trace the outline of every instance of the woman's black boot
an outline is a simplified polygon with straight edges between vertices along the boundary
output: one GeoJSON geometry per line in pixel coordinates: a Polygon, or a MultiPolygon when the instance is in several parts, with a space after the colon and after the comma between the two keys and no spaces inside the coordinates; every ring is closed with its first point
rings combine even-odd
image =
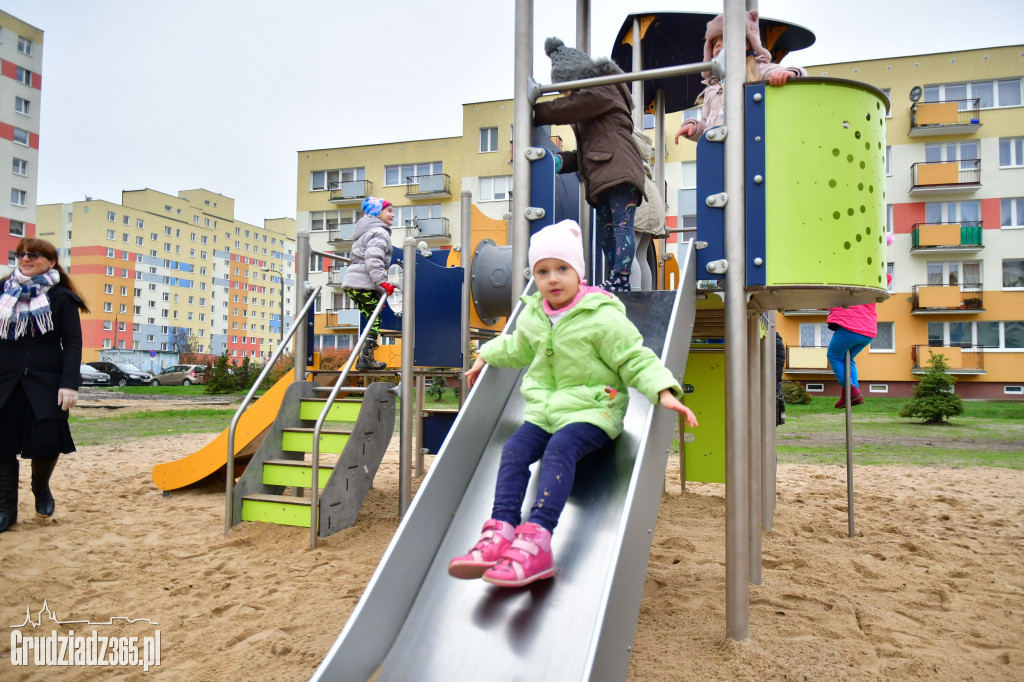
{"type": "Polygon", "coordinates": [[[50,478],[58,459],[46,460],[32,459],[32,468],[31,485],[35,498],[35,507],[38,514],[45,516],[50,516],[54,513],[55,505],[49,486],[50,478]]]}
{"type": "Polygon", "coordinates": [[[0,460],[0,532],[4,532],[17,521],[19,465],[17,457],[12,457],[8,460],[0,460]]]}

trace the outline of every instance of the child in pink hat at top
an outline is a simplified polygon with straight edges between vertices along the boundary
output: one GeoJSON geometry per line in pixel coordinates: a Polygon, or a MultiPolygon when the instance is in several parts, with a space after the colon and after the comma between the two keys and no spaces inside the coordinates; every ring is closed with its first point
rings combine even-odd
{"type": "MultiPolygon", "coordinates": [[[[791,76],[807,76],[806,70],[800,67],[784,67],[771,62],[771,54],[761,44],[757,10],[751,10],[746,13],[746,44],[747,52],[745,81],[768,80],[770,86],[783,86],[791,76]]],[[[709,71],[704,71],[706,88],[696,100],[702,107],[700,119],[685,120],[675,137],[676,145],[681,136],[696,142],[707,130],[724,124],[724,89],[720,80],[709,71]]],[[[704,61],[709,61],[721,52],[723,45],[723,15],[718,15],[707,24],[704,49],[704,61]]]]}
{"type": "Polygon", "coordinates": [[[525,421],[503,446],[490,521],[485,522],[479,541],[468,553],[450,560],[449,574],[457,578],[480,578],[499,586],[519,587],[554,575],[550,539],[570,493],[577,463],[621,434],[628,401],[628,386],[639,390],[652,402],[681,413],[692,428],[698,425],[694,414],[680,402],[681,386],[652,350],[643,346],[642,336],[626,316],[624,305],[607,291],[584,283],[584,259],[580,229],[574,221],[566,220],[538,231],[531,239],[528,259],[539,292],[521,299],[524,307],[511,334],[504,334],[482,346],[477,360],[467,374],[472,385],[485,364],[508,368],[529,367],[520,386],[525,402],[525,421]],[[526,523],[522,523],[522,506],[531,475],[529,467],[540,459],[539,490],[526,523]]]}

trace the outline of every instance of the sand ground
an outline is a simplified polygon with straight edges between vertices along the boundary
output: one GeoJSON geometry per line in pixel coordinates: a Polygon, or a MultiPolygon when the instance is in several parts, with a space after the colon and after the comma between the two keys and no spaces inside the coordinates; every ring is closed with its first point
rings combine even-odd
{"type": "MultiPolygon", "coordinates": [[[[857,538],[847,537],[845,469],[833,466],[780,465],[774,529],[763,533],[762,583],[750,589],[750,638],[739,642],[725,639],[724,491],[720,485],[690,484],[681,492],[676,462],[670,459],[628,680],[1024,680],[1024,471],[984,468],[973,469],[856,467],[857,538]]],[[[398,524],[397,441],[385,459],[355,525],[309,548],[308,530],[243,522],[224,536],[224,483],[212,481],[162,496],[149,477],[152,465],[188,454],[213,438],[205,434],[129,441],[119,445],[88,447],[62,459],[52,480],[58,510],[51,521],[34,515],[26,465],[22,470],[19,523],[0,537],[0,623],[10,627],[35,618],[45,599],[58,620],[148,619],[156,623],[115,621],[100,634],[143,637],[161,631],[161,665],[153,669],[12,667],[10,637],[0,638],[0,680],[84,679],[307,680],[344,626],[398,524]]],[[[96,627],[44,623],[38,632],[92,631],[96,627]]]]}

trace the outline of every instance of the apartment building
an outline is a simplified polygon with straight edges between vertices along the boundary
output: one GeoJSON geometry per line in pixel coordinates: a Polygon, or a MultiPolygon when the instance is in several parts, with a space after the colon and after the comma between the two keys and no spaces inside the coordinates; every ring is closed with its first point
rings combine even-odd
{"type": "Polygon", "coordinates": [[[34,236],[36,227],[36,203],[38,167],[40,105],[42,81],[42,63],[43,31],[32,26],[0,10],[0,166],[11,170],[4,175],[6,185],[0,189],[0,250],[7,255],[4,264],[13,265],[15,245],[23,236],[34,236]]]}
{"type": "MultiPolygon", "coordinates": [[[[887,228],[896,239],[888,250],[891,298],[879,306],[879,336],[857,361],[869,395],[907,396],[926,369],[929,352],[943,352],[959,382],[955,390],[965,398],[1024,399],[1024,236],[1024,108],[1021,101],[1024,45],[806,67],[811,75],[862,81],[883,91],[892,100],[886,128],[887,228]],[[916,103],[909,98],[915,87],[921,92],[916,103]]],[[[393,243],[400,247],[415,217],[420,238],[441,249],[459,244],[460,192],[471,191],[475,206],[491,218],[500,218],[510,210],[512,100],[464,104],[461,137],[302,151],[298,153],[297,224],[310,230],[313,249],[346,254],[361,200],[369,193],[385,197],[397,206],[393,243]]],[[[787,378],[802,382],[811,393],[836,395],[839,389],[823,356],[830,336],[823,310],[802,310],[780,313],[778,325],[788,347],[787,378]]],[[[676,145],[671,139],[683,119],[697,114],[693,109],[667,115],[666,176],[669,227],[693,228],[696,224],[696,145],[685,140],[676,145]]],[[[314,258],[310,269],[326,291],[318,305],[317,345],[348,347],[359,320],[339,289],[345,268],[314,258]]],[[[572,149],[575,141],[567,127],[554,127],[551,135],[572,149]]],[[[653,137],[654,117],[646,115],[643,128],[653,137]]],[[[678,253],[678,237],[668,239],[667,251],[678,253]]],[[[786,63],[799,63],[799,51],[787,57],[786,63]]]]}
{"type": "Polygon", "coordinates": [[[83,316],[84,360],[97,360],[103,350],[180,351],[187,349],[219,355],[226,352],[233,361],[269,357],[282,335],[282,311],[286,330],[295,309],[295,221],[288,218],[267,220],[259,227],[235,219],[235,200],[204,189],[182,190],[176,196],[149,189],[123,191],[121,204],[89,198],[71,203],[38,206],[38,237],[54,242],[92,312],[83,316]]]}

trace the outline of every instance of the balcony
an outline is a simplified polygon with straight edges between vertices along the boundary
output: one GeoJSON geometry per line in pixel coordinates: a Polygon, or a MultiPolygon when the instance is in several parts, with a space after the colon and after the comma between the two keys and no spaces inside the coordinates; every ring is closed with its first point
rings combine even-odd
{"type": "Polygon", "coordinates": [[[410,227],[418,231],[416,236],[424,238],[450,238],[449,218],[437,217],[439,218],[417,218],[412,221],[407,221],[405,227],[410,227]]]}
{"type": "Polygon", "coordinates": [[[328,285],[340,287],[343,283],[344,277],[348,267],[346,266],[334,266],[329,269],[328,274],[328,285]]]}
{"type": "Polygon", "coordinates": [[[981,221],[964,221],[957,223],[914,223],[912,233],[912,246],[911,253],[974,253],[983,250],[983,233],[981,221]]]}
{"type": "Polygon", "coordinates": [[[985,374],[983,350],[983,346],[945,346],[928,344],[926,345],[914,345],[911,350],[913,362],[912,373],[920,375],[928,372],[928,363],[932,354],[945,356],[949,374],[972,375],[985,374]]]}
{"type": "Polygon", "coordinates": [[[981,187],[980,159],[963,159],[965,160],[942,162],[919,162],[911,165],[911,184],[910,195],[939,192],[946,193],[968,193],[975,192],[981,187]]]}
{"type": "Polygon", "coordinates": [[[352,181],[347,181],[330,183],[330,203],[337,205],[347,205],[360,204],[365,197],[372,195],[373,189],[373,182],[366,180],[356,180],[352,181]]]}
{"type": "Polygon", "coordinates": [[[324,325],[325,329],[350,329],[354,328],[358,329],[360,312],[356,309],[338,309],[326,311],[326,317],[324,325]]]}
{"type": "Polygon", "coordinates": [[[827,346],[786,346],[786,355],[785,372],[791,374],[819,374],[832,373],[827,357],[827,346]]]}
{"type": "Polygon", "coordinates": [[[908,136],[913,137],[937,135],[959,135],[972,133],[981,127],[980,116],[980,99],[972,99],[914,103],[910,109],[910,128],[908,136]]]}
{"type": "Polygon", "coordinates": [[[913,285],[910,299],[911,305],[911,314],[976,314],[984,312],[982,284],[978,283],[961,285],[913,285]]]}
{"type": "Polygon", "coordinates": [[[821,309],[805,308],[803,309],[790,309],[781,311],[784,316],[821,316],[829,314],[829,309],[821,309]]]}
{"type": "Polygon", "coordinates": [[[353,239],[354,223],[342,223],[329,226],[327,233],[327,240],[329,243],[340,242],[351,242],[353,239]]]}
{"type": "Polygon", "coordinates": [[[450,186],[450,175],[442,173],[428,175],[408,176],[407,180],[405,196],[413,200],[451,197],[450,186]]]}

